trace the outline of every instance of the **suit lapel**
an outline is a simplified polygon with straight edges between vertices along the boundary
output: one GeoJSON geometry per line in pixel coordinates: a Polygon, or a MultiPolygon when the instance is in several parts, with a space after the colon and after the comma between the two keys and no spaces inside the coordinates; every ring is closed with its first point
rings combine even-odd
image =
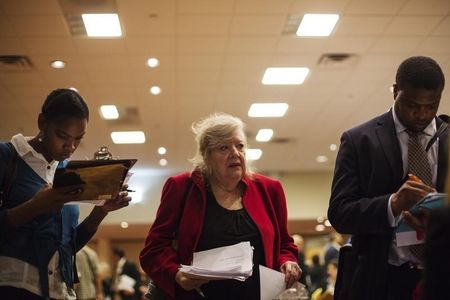
{"type": "Polygon", "coordinates": [[[388,112],[382,115],[378,118],[377,123],[375,130],[379,143],[390,166],[393,174],[395,182],[401,182],[403,177],[403,165],[400,146],[396,132],[391,109],[388,112]]]}

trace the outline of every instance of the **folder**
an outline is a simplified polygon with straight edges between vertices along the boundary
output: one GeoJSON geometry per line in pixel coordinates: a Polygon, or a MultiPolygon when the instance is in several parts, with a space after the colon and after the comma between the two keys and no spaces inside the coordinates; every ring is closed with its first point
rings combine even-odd
{"type": "Polygon", "coordinates": [[[90,203],[101,205],[107,200],[115,198],[121,190],[129,171],[137,161],[136,159],[122,159],[120,160],[78,160],[70,161],[65,168],[58,168],[55,173],[53,183],[53,188],[57,188],[82,185],[83,191],[75,202],[90,203]]]}

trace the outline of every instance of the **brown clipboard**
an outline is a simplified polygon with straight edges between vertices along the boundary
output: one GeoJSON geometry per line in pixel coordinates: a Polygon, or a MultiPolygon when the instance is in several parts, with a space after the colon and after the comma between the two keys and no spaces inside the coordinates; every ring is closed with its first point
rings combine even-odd
{"type": "Polygon", "coordinates": [[[137,159],[122,159],[118,160],[78,160],[70,161],[65,168],[58,168],[55,173],[53,184],[53,188],[57,189],[61,187],[76,186],[77,188],[81,186],[83,190],[77,201],[108,200],[116,197],[121,190],[123,184],[128,172],[136,163],[137,159]]]}

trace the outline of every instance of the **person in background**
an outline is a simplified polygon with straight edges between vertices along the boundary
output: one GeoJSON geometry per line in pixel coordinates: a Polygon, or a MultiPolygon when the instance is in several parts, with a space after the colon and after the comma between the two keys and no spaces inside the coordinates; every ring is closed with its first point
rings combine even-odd
{"type": "Polygon", "coordinates": [[[317,254],[312,256],[312,265],[308,268],[309,272],[309,276],[310,282],[309,289],[310,293],[312,293],[316,290],[320,288],[320,289],[325,290],[326,286],[326,281],[327,275],[325,266],[323,266],[320,262],[320,258],[317,254]]]}
{"type": "Polygon", "coordinates": [[[305,262],[305,243],[304,238],[300,235],[295,233],[292,237],[294,241],[294,244],[297,246],[298,250],[298,263],[302,271],[302,273],[299,279],[299,282],[305,285],[307,285],[306,279],[308,275],[308,268],[305,262]]]}
{"type": "Polygon", "coordinates": [[[196,135],[197,153],[193,160],[194,170],[190,173],[183,173],[168,179],[163,189],[161,201],[156,217],[145,242],[145,246],[140,255],[141,266],[159,288],[163,290],[169,299],[203,299],[202,294],[207,299],[244,299],[249,300],[260,299],[259,282],[259,264],[285,273],[286,286],[290,287],[302,274],[297,262],[297,248],[287,230],[287,211],[284,191],[279,181],[252,172],[246,159],[247,139],[244,132],[244,124],[240,119],[227,114],[214,114],[192,125],[196,135]],[[254,248],[253,259],[254,264],[253,273],[245,282],[234,280],[214,280],[198,279],[179,271],[180,264],[191,264],[194,252],[236,244],[243,241],[249,241],[254,248]],[[177,249],[172,246],[173,238],[177,231],[177,249]]]}
{"type": "Polygon", "coordinates": [[[117,295],[119,299],[124,300],[141,300],[141,293],[139,288],[141,284],[140,281],[140,275],[137,267],[134,262],[130,261],[126,258],[124,250],[115,246],[113,249],[114,260],[116,267],[114,275],[112,290],[117,295]]]}
{"type": "Polygon", "coordinates": [[[339,250],[343,244],[343,240],[342,236],[338,233],[331,233],[329,237],[329,242],[326,246],[325,248],[324,255],[325,266],[327,266],[331,260],[338,260],[339,256],[339,250]]]}
{"type": "Polygon", "coordinates": [[[76,91],[69,89],[57,89],[50,93],[43,104],[37,122],[39,133],[33,137],[26,137],[21,134],[13,136],[10,143],[0,143],[0,183],[9,180],[9,190],[2,186],[0,213],[0,294],[2,299],[41,299],[50,297],[56,299],[76,299],[73,287],[76,277],[73,263],[76,252],[90,240],[99,225],[109,212],[119,209],[128,205],[131,199],[125,191],[120,192],[116,198],[106,202],[104,206],[95,206],[86,218],[78,225],[79,209],[78,205],[63,205],[68,202],[76,201],[83,190],[83,186],[75,186],[53,189],[52,184],[56,169],[65,167],[67,161],[78,147],[86,133],[89,116],[89,109],[83,98],[76,91]]]}
{"type": "Polygon", "coordinates": [[[81,250],[77,252],[76,257],[76,261],[79,283],[75,285],[75,290],[78,300],[103,300],[102,282],[102,278],[100,276],[98,268],[98,258],[96,252],[92,249],[86,245],[81,250]]]}
{"type": "Polygon", "coordinates": [[[440,132],[443,121],[436,117],[445,83],[444,75],[441,68],[436,61],[429,57],[415,56],[404,60],[398,68],[393,89],[394,104],[389,111],[365,123],[343,133],[340,148],[337,156],[328,215],[330,222],[339,233],[352,234],[351,262],[344,264],[355,266],[355,270],[350,274],[342,274],[349,285],[342,289],[350,292],[349,300],[358,299],[373,300],[384,299],[409,300],[421,277],[423,262],[419,254],[410,247],[397,247],[394,230],[400,218],[404,219],[416,228],[424,226],[423,222],[407,211],[428,193],[443,190],[447,171],[448,157],[447,134],[441,134],[437,140],[433,137],[440,132]],[[416,180],[410,173],[421,179],[416,180]]]}

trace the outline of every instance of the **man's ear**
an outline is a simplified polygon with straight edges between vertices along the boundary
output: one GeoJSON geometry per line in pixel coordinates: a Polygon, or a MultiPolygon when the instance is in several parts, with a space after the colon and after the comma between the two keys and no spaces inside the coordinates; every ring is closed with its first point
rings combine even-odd
{"type": "Polygon", "coordinates": [[[393,87],[393,94],[394,100],[396,99],[399,91],[399,90],[398,86],[395,82],[392,87],[393,87]]]}
{"type": "Polygon", "coordinates": [[[38,127],[40,131],[44,131],[46,129],[47,125],[47,121],[45,117],[41,112],[38,117],[38,127]]]}

